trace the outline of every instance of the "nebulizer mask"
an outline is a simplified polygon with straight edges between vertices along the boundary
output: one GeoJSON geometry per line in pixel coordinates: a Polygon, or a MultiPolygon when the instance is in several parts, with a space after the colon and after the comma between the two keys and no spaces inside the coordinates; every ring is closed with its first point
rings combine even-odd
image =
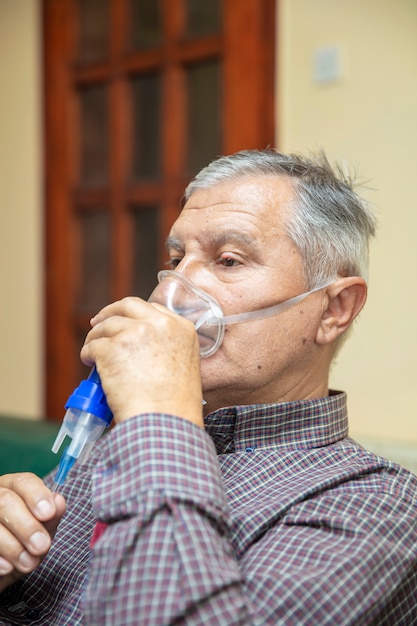
{"type": "Polygon", "coordinates": [[[314,289],[282,302],[268,307],[252,311],[225,316],[220,305],[215,298],[194,284],[189,278],[178,272],[170,270],[163,270],[158,273],[158,284],[149,298],[149,302],[154,302],[164,305],[170,310],[190,320],[194,325],[198,335],[200,347],[200,357],[205,358],[211,356],[218,350],[222,343],[226,325],[260,319],[272,316],[287,310],[311,294],[334,282],[334,276],[314,289]]]}

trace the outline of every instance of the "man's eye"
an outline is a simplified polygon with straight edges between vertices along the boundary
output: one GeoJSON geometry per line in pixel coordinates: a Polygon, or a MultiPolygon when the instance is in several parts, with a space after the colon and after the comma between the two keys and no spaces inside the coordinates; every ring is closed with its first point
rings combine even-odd
{"type": "Polygon", "coordinates": [[[178,257],[172,257],[174,258],[170,258],[167,264],[168,265],[173,269],[175,269],[179,264],[181,262],[182,258],[178,257]]]}
{"type": "Polygon", "coordinates": [[[219,258],[218,263],[225,267],[234,267],[240,265],[240,262],[236,259],[232,257],[227,256],[223,256],[219,258]]]}

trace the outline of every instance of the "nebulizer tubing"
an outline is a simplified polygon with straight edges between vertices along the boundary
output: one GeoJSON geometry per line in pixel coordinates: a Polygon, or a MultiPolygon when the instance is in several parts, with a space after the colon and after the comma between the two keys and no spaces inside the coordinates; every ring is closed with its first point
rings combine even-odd
{"type": "Polygon", "coordinates": [[[336,279],[336,277],[332,277],[313,289],[309,291],[277,304],[257,310],[224,316],[218,318],[215,316],[209,317],[204,321],[209,325],[215,325],[221,323],[226,325],[266,318],[283,312],[305,299],[308,296],[332,284],[336,279]]]}
{"type": "MultiPolygon", "coordinates": [[[[200,356],[205,358],[215,353],[222,343],[226,325],[256,320],[272,316],[285,311],[300,302],[311,294],[324,288],[336,280],[335,275],[309,291],[277,304],[257,310],[225,316],[220,305],[215,298],[194,284],[189,278],[178,272],[170,270],[164,270],[158,273],[158,284],[148,300],[162,304],[172,311],[188,319],[193,322],[200,340],[200,356]]],[[[65,482],[69,472],[76,462],[84,463],[98,439],[110,424],[113,416],[106,399],[97,370],[93,367],[88,378],[82,381],[69,397],[65,405],[67,410],[61,427],[51,449],[56,454],[67,436],[71,440],[62,457],[55,477],[53,490],[60,488],[65,482]]]]}

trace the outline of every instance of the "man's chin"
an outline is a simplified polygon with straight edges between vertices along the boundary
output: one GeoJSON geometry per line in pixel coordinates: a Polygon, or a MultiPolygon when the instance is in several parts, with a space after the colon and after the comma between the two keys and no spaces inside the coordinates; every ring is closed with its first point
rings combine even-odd
{"type": "Polygon", "coordinates": [[[209,392],[214,394],[227,387],[232,383],[232,379],[227,368],[220,352],[220,351],[210,357],[202,358],[200,364],[201,380],[203,395],[209,392]]]}

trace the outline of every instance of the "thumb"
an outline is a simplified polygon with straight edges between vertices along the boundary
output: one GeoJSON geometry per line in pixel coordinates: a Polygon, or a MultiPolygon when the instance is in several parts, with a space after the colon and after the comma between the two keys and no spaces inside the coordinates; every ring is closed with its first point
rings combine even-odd
{"type": "Polygon", "coordinates": [[[44,526],[47,531],[52,539],[54,537],[59,524],[65,512],[66,508],[66,504],[65,499],[62,495],[58,493],[53,493],[56,509],[55,515],[51,519],[46,522],[44,522],[44,526]]]}

